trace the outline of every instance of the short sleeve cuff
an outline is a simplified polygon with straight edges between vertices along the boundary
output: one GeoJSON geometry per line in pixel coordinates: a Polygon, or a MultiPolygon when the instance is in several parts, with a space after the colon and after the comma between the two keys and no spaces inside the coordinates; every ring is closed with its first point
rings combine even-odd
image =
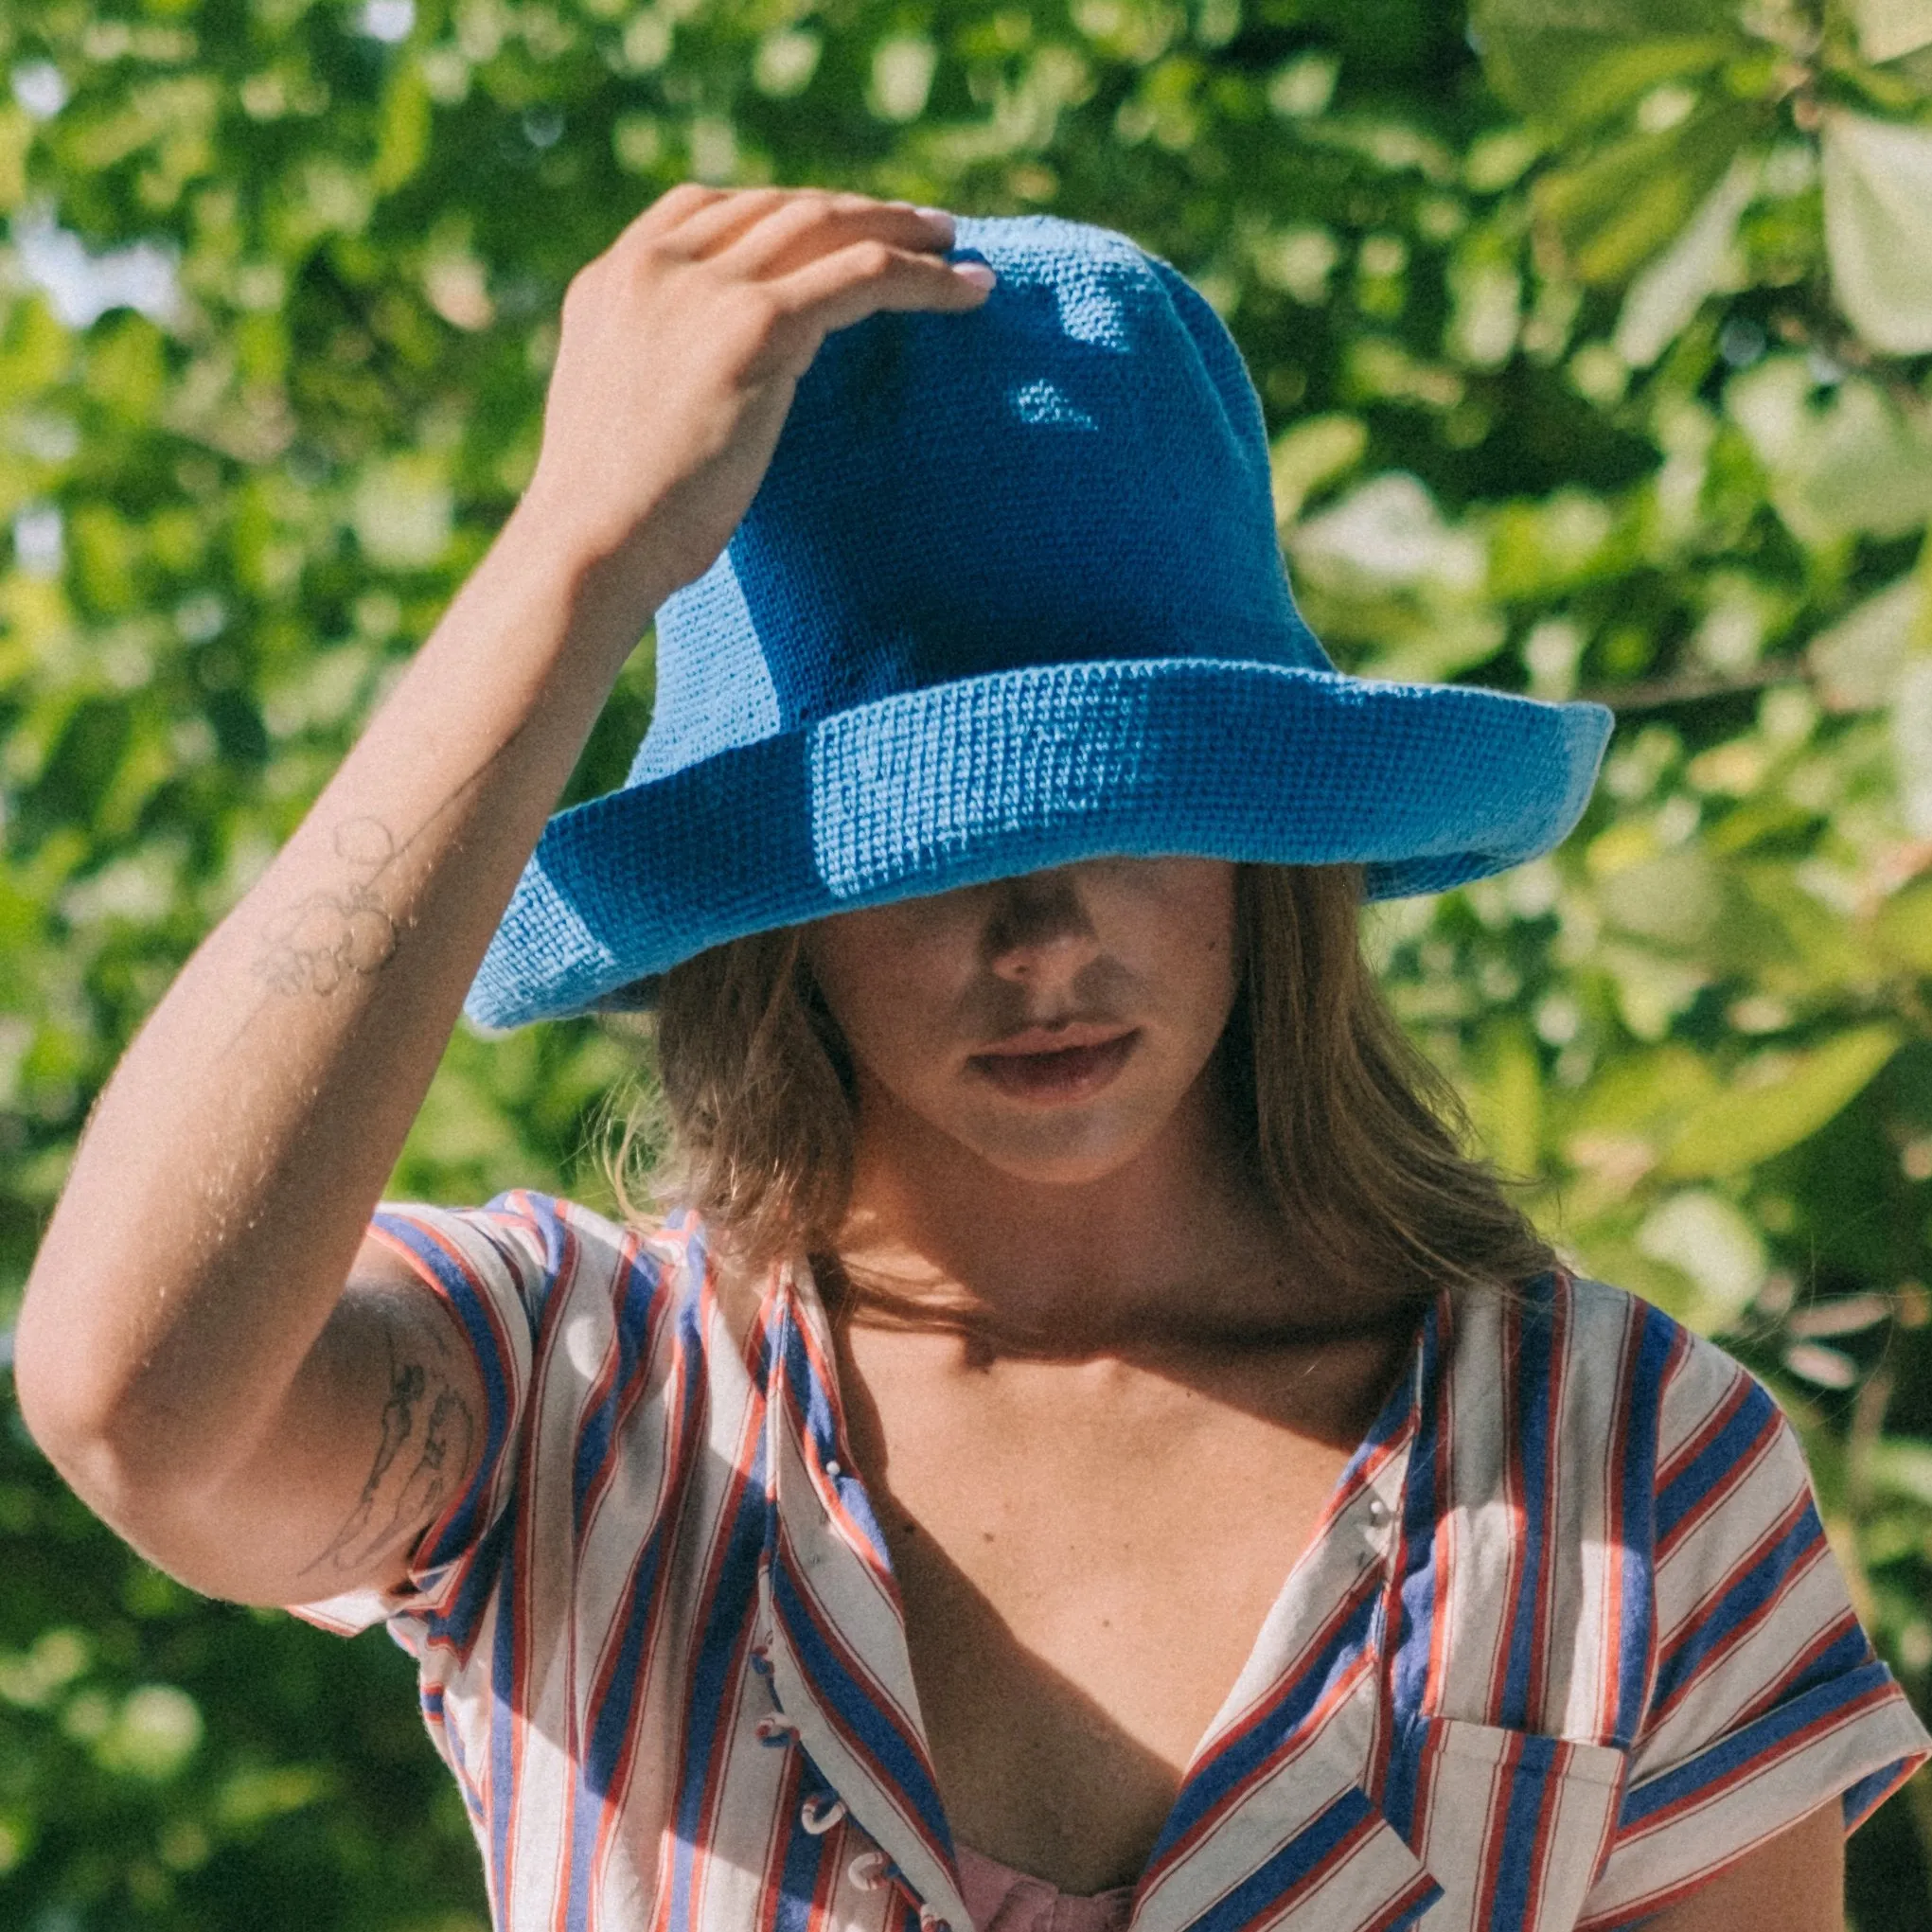
{"type": "Polygon", "coordinates": [[[425,1530],[409,1558],[403,1583],[392,1589],[366,1587],[290,1609],[297,1617],[333,1634],[351,1635],[398,1615],[441,1620],[452,1612],[511,1484],[513,1458],[508,1452],[529,1381],[533,1349],[534,1292],[527,1279],[539,1258],[525,1253],[509,1227],[496,1214],[413,1207],[382,1209],[372,1220],[370,1233],[390,1247],[448,1308],[473,1352],[484,1390],[483,1449],[470,1481],[425,1530]]]}
{"type": "Polygon", "coordinates": [[[1653,1773],[1626,1793],[1615,1843],[1578,1922],[1578,1932],[1606,1932],[1660,1911],[1764,1841],[1795,1824],[1835,1796],[1841,1799],[1848,1833],[1932,1754],[1932,1741],[1884,1663],[1875,1660],[1787,1700],[1682,1762],[1653,1773]]]}

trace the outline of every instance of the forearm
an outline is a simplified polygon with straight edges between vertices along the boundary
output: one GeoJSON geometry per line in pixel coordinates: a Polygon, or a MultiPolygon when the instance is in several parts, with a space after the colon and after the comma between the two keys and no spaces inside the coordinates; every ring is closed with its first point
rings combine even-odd
{"type": "MultiPolygon", "coordinates": [[[[505,904],[624,658],[654,607],[718,557],[759,487],[800,377],[825,333],[884,308],[966,310],[985,299],[984,271],[948,266],[949,217],[855,196],[682,186],[662,198],[571,281],[536,469],[522,506],[286,850],[194,958],[125,1056],[98,1108],[35,1265],[16,1338],[15,1382],[28,1424],[84,1498],[158,1560],[237,1595],[309,1590],[325,1557],[332,1585],[382,1565],[434,1504],[396,1443],[434,1367],[459,1402],[476,1368],[442,1343],[413,1276],[344,1296],[368,1214],[396,1159],[505,904]]],[[[443,1443],[434,1474],[454,1482],[466,1453],[443,1443]]]]}
{"type": "Polygon", "coordinates": [[[31,1276],[18,1331],[18,1383],[27,1418],[78,1488],[111,1517],[123,1516],[140,1484],[213,1487],[257,1447],[336,1302],[368,1217],[427,1088],[493,927],[623,659],[665,584],[567,563],[529,517],[513,519],[282,854],[191,961],[130,1049],[97,1108],[31,1276]]]}

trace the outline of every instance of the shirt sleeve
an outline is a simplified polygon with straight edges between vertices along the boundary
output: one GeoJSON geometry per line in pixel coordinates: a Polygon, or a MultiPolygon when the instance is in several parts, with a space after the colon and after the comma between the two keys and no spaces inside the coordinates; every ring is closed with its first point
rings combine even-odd
{"type": "Polygon", "coordinates": [[[1866,1636],[1826,1538],[1798,1435],[1765,1389],[1714,1345],[1686,1335],[1668,1370],[1661,1403],[1652,1522],[1652,1625],[1649,1690],[1610,1850],[1578,1923],[1587,1932],[1628,1923],[1660,1910],[1758,1845],[1835,1798],[1849,1833],[1932,1751],[1932,1741],[1866,1636]]]}
{"type": "Polygon", "coordinates": [[[293,1615],[336,1634],[350,1635],[399,1615],[447,1622],[481,1584],[515,1482],[515,1467],[527,1412],[537,1339],[558,1269],[555,1204],[516,1193],[475,1210],[385,1205],[373,1219],[370,1232],[392,1249],[448,1307],[474,1354],[484,1389],[483,1451],[471,1480],[427,1528],[410,1556],[404,1583],[394,1588],[367,1587],[292,1607],[293,1615]]]}

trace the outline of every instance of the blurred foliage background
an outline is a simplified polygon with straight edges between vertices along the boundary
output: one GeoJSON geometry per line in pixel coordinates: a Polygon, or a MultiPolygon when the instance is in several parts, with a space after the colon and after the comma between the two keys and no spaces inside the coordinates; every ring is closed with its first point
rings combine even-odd
{"type": "MultiPolygon", "coordinates": [[[[1769,1380],[1803,1428],[1833,1536],[1876,1640],[1923,1710],[1932,1692],[1932,0],[5,0],[0,109],[0,1328],[93,1094],[181,959],[262,865],[502,519],[529,470],[564,281],[675,180],[825,182],[981,212],[1049,209],[1129,229],[1207,290],[1247,350],[1270,418],[1282,533],[1308,614],[1350,668],[1604,698],[1621,715],[1603,786],[1584,828],[1552,861],[1374,916],[1374,938],[1404,1019],[1464,1087],[1480,1126],[1569,1253],[1721,1338],[1769,1380]]],[[[40,1932],[168,1927],[442,1932],[483,1924],[481,1883],[459,1801],[417,1726],[406,1660],[377,1633],[345,1646],[279,1616],[200,1602],[125,1551],[63,1493],[8,1410],[0,1426],[0,1922],[40,1932]]],[[[454,1042],[395,1180],[397,1193],[461,1202],[527,1183],[599,1198],[591,1126],[627,1049],[588,1023],[454,1042]]],[[[1852,1842],[1852,1901],[1860,1932],[1932,1929],[1932,1783],[1922,1776],[1852,1842]]],[[[573,789],[615,783],[651,700],[647,649],[628,673],[573,789]]]]}

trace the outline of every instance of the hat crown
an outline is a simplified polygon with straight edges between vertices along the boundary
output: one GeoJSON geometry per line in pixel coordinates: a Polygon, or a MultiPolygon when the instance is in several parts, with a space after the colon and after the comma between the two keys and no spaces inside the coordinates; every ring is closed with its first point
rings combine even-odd
{"type": "Polygon", "coordinates": [[[709,572],[667,600],[657,616],[657,706],[629,779],[643,782],[893,695],[1021,666],[1089,661],[1203,657],[1327,671],[1331,665],[1294,609],[1276,540],[1263,413],[1235,345],[1209,305],[1178,273],[1114,232],[1045,217],[959,221],[953,258],[985,260],[1000,278],[984,305],[966,314],[881,312],[828,337],[802,380],[765,480],[731,541],[709,572]]]}

